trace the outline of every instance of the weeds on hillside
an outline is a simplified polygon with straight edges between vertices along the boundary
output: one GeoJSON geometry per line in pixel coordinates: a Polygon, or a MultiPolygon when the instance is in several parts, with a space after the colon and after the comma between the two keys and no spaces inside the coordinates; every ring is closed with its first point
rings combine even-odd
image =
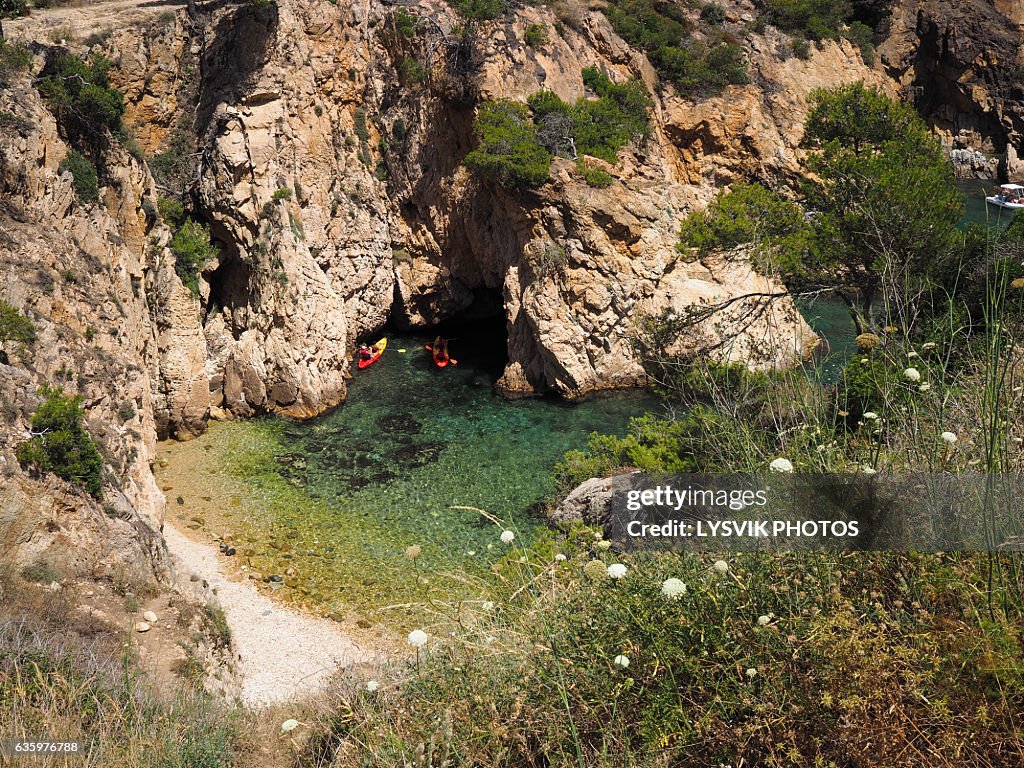
{"type": "Polygon", "coordinates": [[[637,766],[742,764],[772,766],[792,765],[933,766],[950,759],[963,766],[1011,764],[1024,758],[1020,715],[1024,702],[1020,625],[990,618],[985,601],[984,556],[864,554],[698,556],[666,554],[619,557],[599,534],[582,526],[524,551],[517,549],[494,567],[495,575],[482,599],[447,605],[415,667],[402,679],[339,691],[332,710],[317,725],[300,763],[304,766],[507,765],[637,766]]]}

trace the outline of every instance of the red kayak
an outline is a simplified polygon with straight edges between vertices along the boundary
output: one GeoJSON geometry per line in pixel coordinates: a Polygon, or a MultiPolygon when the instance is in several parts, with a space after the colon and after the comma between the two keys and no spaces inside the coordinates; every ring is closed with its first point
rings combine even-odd
{"type": "Polygon", "coordinates": [[[434,364],[439,368],[444,368],[450,363],[453,365],[457,365],[457,361],[442,353],[441,350],[434,350],[431,345],[425,345],[426,349],[432,352],[434,364]]]}
{"type": "Polygon", "coordinates": [[[371,365],[379,359],[383,353],[387,345],[387,338],[383,338],[370,347],[372,352],[371,356],[367,357],[360,356],[358,363],[358,369],[364,369],[371,365]]]}

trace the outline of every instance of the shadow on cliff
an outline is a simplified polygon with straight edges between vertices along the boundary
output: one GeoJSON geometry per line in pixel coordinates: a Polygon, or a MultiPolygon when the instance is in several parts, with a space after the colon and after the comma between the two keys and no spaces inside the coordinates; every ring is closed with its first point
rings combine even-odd
{"type": "MultiPolygon", "coordinates": [[[[207,44],[201,56],[202,83],[196,117],[196,129],[199,136],[207,135],[218,107],[224,104],[236,104],[246,97],[269,58],[272,43],[276,35],[278,24],[278,10],[274,4],[260,5],[247,3],[237,6],[233,13],[222,16],[213,28],[205,33],[207,44]]],[[[203,5],[203,15],[207,14],[224,4],[219,2],[203,5]]]]}

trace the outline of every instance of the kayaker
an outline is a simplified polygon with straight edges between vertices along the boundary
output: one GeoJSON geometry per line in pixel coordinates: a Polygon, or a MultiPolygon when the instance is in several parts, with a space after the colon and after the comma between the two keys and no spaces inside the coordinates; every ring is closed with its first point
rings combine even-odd
{"type": "Polygon", "coordinates": [[[358,352],[359,356],[362,360],[368,360],[374,356],[374,350],[365,343],[362,343],[359,348],[358,352]]]}

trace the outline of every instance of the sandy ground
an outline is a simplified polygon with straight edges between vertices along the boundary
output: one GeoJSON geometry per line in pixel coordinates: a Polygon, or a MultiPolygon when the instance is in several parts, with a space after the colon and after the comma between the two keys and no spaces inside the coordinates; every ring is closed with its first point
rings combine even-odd
{"type": "Polygon", "coordinates": [[[92,2],[83,0],[64,6],[33,11],[27,16],[2,22],[5,34],[10,41],[32,42],[84,41],[92,35],[105,33],[113,29],[147,23],[168,12],[172,13],[186,5],[188,0],[96,0],[92,2]]]}
{"type": "Polygon", "coordinates": [[[373,668],[383,660],[378,651],[357,642],[332,621],[297,612],[263,595],[248,583],[234,580],[223,569],[216,548],[189,539],[169,523],[165,523],[163,534],[181,578],[190,581],[193,574],[207,583],[225,614],[232,633],[232,641],[237,654],[236,669],[241,685],[241,699],[246,705],[259,707],[302,698],[321,690],[340,671],[358,671],[359,667],[373,668]]]}

